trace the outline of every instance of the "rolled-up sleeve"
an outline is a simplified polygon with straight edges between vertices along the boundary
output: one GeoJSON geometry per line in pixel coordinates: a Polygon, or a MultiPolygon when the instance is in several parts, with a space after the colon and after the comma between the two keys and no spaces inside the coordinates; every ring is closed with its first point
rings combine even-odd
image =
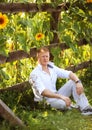
{"type": "Polygon", "coordinates": [[[33,93],[37,92],[36,93],[38,96],[40,93],[40,96],[43,91],[44,91],[45,87],[42,82],[40,77],[38,77],[40,76],[34,73],[30,74],[30,76],[29,81],[31,85],[32,83],[33,87],[33,88],[35,92],[33,93]]]}
{"type": "Polygon", "coordinates": [[[69,78],[69,76],[71,72],[72,71],[65,70],[60,68],[56,66],[54,66],[55,72],[57,73],[57,77],[64,78],[69,78]]]}

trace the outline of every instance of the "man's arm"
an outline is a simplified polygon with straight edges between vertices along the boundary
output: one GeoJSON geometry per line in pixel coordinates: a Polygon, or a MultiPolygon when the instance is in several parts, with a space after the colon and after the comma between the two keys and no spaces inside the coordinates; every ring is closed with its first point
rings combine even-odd
{"type": "Polygon", "coordinates": [[[75,82],[75,84],[78,80],[79,82],[79,79],[77,75],[75,73],[71,72],[70,71],[69,78],[75,82]]]}
{"type": "Polygon", "coordinates": [[[78,95],[82,94],[84,91],[83,86],[81,82],[76,74],[72,72],[71,73],[70,71],[69,78],[75,82],[76,86],[76,90],[78,95]]]}
{"type": "Polygon", "coordinates": [[[66,102],[66,106],[70,106],[71,105],[71,101],[70,98],[67,97],[53,92],[47,89],[45,89],[42,93],[41,95],[49,98],[56,98],[64,100],[66,102]]]}

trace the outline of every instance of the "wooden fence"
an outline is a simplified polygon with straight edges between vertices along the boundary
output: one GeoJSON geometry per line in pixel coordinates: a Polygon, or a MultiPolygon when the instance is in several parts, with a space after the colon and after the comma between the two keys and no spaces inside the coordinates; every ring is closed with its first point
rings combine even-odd
{"type": "MultiPolygon", "coordinates": [[[[57,6],[58,7],[53,7],[52,4],[50,4],[44,3],[39,6],[38,4],[32,3],[0,3],[0,12],[7,13],[11,12],[9,13],[26,12],[41,12],[43,11],[50,12],[55,22],[51,21],[51,30],[56,30],[57,30],[58,19],[60,14],[62,10],[67,10],[69,8],[70,4],[68,3],[63,3],[57,6]]],[[[31,48],[29,53],[27,53],[22,50],[20,50],[9,53],[9,55],[8,57],[1,55],[0,56],[0,64],[1,64],[14,61],[16,60],[20,60],[24,58],[35,57],[36,55],[36,48],[31,48]]],[[[23,122],[17,117],[14,114],[2,100],[0,98],[0,115],[6,119],[6,120],[10,121],[11,124],[16,125],[16,124],[20,126],[24,126],[23,122]]],[[[0,93],[2,93],[7,90],[16,90],[20,91],[21,89],[25,89],[27,87],[28,83],[28,81],[26,81],[22,83],[19,83],[10,87],[4,89],[0,89],[0,93]]],[[[58,44],[59,42],[59,46],[62,50],[70,47],[65,44],[66,43],[61,43],[60,45],[59,40],[57,35],[54,31],[54,36],[53,40],[49,46],[48,46],[49,48],[56,47],[58,44]]],[[[92,62],[90,61],[86,61],[80,64],[75,66],[71,66],[66,69],[73,70],[75,72],[81,69],[86,68],[90,66],[92,62]]],[[[84,39],[80,39],[79,43],[77,44],[80,46],[88,44],[86,43],[88,42],[84,39]]],[[[79,6],[80,8],[85,10],[84,6],[78,3],[76,3],[72,6],[79,6]]],[[[88,5],[90,4],[86,4],[86,5],[90,11],[92,8],[88,5]]]]}

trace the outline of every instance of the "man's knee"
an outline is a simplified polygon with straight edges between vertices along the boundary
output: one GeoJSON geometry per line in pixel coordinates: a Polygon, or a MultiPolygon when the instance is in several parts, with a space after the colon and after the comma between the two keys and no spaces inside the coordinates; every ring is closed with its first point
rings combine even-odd
{"type": "Polygon", "coordinates": [[[66,104],[63,100],[57,99],[58,100],[50,103],[51,107],[58,109],[62,109],[62,110],[66,109],[66,104]]]}

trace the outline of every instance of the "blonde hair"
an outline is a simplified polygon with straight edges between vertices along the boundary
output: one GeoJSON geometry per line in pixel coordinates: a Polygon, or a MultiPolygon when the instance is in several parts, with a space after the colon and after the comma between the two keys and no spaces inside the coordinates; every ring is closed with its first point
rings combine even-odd
{"type": "Polygon", "coordinates": [[[41,48],[37,50],[37,56],[38,58],[38,54],[42,52],[50,52],[48,48],[46,47],[41,47],[41,48]]]}
{"type": "Polygon", "coordinates": [[[38,48],[37,53],[44,52],[49,52],[49,49],[47,47],[43,47],[39,49],[38,48]]]}

